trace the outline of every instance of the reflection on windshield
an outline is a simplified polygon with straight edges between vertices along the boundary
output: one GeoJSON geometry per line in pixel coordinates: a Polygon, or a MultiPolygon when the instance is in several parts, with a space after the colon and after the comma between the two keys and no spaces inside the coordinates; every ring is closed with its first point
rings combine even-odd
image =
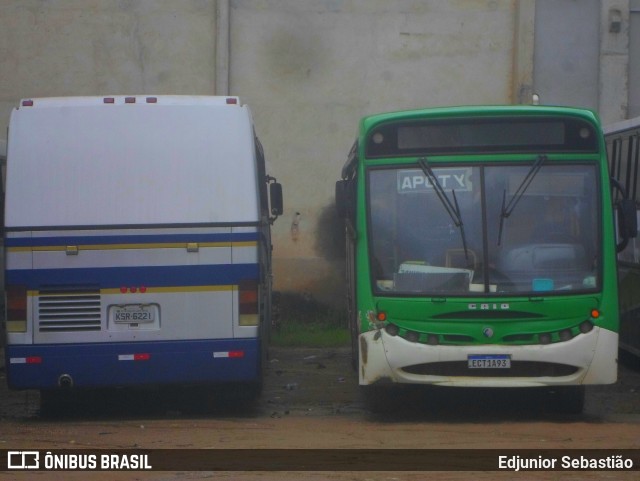
{"type": "Polygon", "coordinates": [[[375,289],[381,293],[401,293],[417,295],[467,295],[471,292],[484,293],[524,293],[591,290],[598,287],[597,259],[598,208],[595,167],[591,165],[558,165],[545,162],[523,193],[520,187],[531,171],[531,165],[470,167],[432,167],[428,178],[421,168],[379,169],[369,171],[371,266],[375,289]],[[457,201],[458,218],[464,219],[464,236],[434,189],[435,179],[449,197],[457,201]],[[518,207],[504,218],[503,197],[508,203],[518,195],[518,207]]]}

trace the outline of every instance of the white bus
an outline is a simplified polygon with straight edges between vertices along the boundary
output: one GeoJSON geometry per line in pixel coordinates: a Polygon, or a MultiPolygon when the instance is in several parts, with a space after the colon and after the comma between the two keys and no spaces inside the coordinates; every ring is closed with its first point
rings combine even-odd
{"type": "Polygon", "coordinates": [[[6,251],[6,364],[8,387],[15,389],[39,389],[45,396],[73,388],[240,383],[255,388],[260,387],[270,323],[271,267],[271,223],[282,211],[282,188],[266,171],[263,150],[255,134],[250,110],[236,97],[190,96],[115,96],[23,99],[11,115],[8,140],[4,238],[6,251]]]}

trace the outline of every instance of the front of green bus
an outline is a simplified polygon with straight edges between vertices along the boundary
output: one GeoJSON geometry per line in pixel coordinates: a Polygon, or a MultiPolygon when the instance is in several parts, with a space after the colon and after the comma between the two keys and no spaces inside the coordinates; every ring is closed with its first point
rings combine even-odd
{"type": "Polygon", "coordinates": [[[433,109],[371,116],[363,119],[357,149],[358,181],[355,237],[356,307],[360,384],[405,383],[476,387],[575,386],[614,383],[617,376],[618,317],[614,227],[603,142],[598,119],[588,110],[524,106],[433,109]]]}

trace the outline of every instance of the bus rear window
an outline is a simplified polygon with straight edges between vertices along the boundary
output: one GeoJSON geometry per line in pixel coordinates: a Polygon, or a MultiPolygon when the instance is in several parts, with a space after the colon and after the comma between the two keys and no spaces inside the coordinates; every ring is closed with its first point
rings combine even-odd
{"type": "Polygon", "coordinates": [[[597,152],[597,137],[592,126],[584,121],[573,119],[547,119],[543,118],[509,119],[510,120],[472,118],[461,120],[426,120],[382,124],[372,131],[367,141],[367,157],[391,157],[407,155],[423,155],[435,153],[495,152],[597,152]]]}

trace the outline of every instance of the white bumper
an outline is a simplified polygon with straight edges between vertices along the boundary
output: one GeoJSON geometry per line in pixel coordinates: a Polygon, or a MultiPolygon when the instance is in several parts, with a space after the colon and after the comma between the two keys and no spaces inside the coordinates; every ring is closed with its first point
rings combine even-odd
{"type": "Polygon", "coordinates": [[[545,345],[515,346],[490,345],[474,346],[434,346],[410,342],[398,336],[390,336],[384,331],[370,331],[359,336],[360,356],[359,383],[363,385],[385,382],[470,387],[523,387],[592,384],[611,384],[617,380],[618,334],[607,330],[596,327],[589,333],[579,335],[569,341],[545,345]],[[577,371],[567,376],[485,377],[461,376],[442,376],[407,373],[403,368],[415,365],[441,362],[460,361],[467,362],[467,355],[481,355],[509,354],[512,362],[523,361],[534,361],[561,364],[578,367],[577,371]]]}

